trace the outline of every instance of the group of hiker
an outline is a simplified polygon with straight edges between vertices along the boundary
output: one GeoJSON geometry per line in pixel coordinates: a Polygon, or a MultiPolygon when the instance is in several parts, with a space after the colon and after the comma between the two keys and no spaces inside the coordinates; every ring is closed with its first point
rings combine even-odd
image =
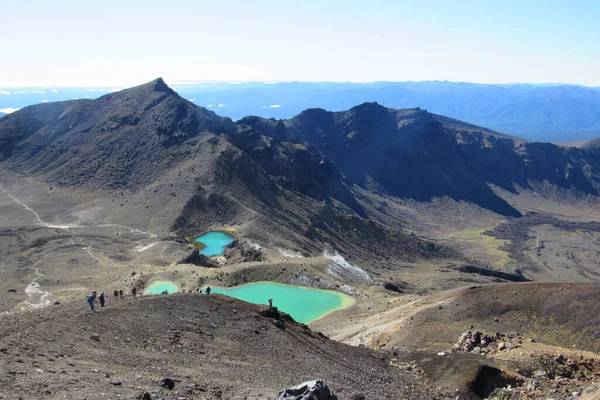
{"type": "MultiPolygon", "coordinates": [[[[87,301],[90,305],[91,311],[95,311],[95,303],[99,300],[101,307],[105,307],[106,301],[106,296],[103,291],[98,297],[96,290],[93,290],[92,293],[87,296],[87,301]]],[[[123,299],[124,293],[123,289],[115,289],[113,293],[115,300],[123,299]]],[[[137,298],[137,287],[133,285],[131,288],[132,297],[137,298]]],[[[211,290],[211,286],[207,286],[205,290],[205,294],[210,294],[211,290]]],[[[273,299],[269,297],[268,302],[270,307],[273,307],[273,299]]],[[[203,293],[201,287],[196,290],[201,294],[203,293]]],[[[170,293],[166,290],[160,294],[168,294],[170,293]]]]}
{"type": "MultiPolygon", "coordinates": [[[[98,297],[97,292],[98,291],[94,290],[87,296],[86,300],[90,306],[92,312],[95,311],[95,303],[99,300],[101,307],[105,307],[107,299],[105,292],[101,292],[98,297]]],[[[121,289],[115,289],[113,293],[116,300],[120,298],[122,300],[125,292],[121,289]]],[[[136,286],[132,286],[131,289],[132,296],[135,298],[137,295],[137,290],[136,286]]]]}

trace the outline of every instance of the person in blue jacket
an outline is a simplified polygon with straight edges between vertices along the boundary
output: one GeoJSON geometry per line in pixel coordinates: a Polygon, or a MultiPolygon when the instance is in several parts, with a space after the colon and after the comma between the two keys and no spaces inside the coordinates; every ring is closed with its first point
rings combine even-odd
{"type": "Polygon", "coordinates": [[[94,304],[96,301],[97,292],[94,289],[91,294],[87,296],[87,301],[89,304],[91,308],[92,313],[93,312],[95,311],[94,306],[94,304]]]}

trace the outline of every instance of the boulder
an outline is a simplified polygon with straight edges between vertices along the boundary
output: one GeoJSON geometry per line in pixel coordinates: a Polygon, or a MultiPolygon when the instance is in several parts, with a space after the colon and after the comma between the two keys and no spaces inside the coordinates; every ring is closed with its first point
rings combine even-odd
{"type": "Polygon", "coordinates": [[[199,253],[200,252],[196,249],[190,251],[187,256],[183,257],[177,264],[191,264],[204,267],[211,268],[219,268],[219,264],[213,260],[211,258],[199,253]]]}
{"type": "Polygon", "coordinates": [[[322,379],[316,379],[318,380],[304,382],[293,387],[281,391],[276,398],[276,400],[337,400],[337,398],[329,389],[322,379]]]}
{"type": "Polygon", "coordinates": [[[158,384],[161,386],[170,390],[174,390],[173,389],[175,386],[175,382],[173,379],[169,378],[165,378],[158,384]]]}

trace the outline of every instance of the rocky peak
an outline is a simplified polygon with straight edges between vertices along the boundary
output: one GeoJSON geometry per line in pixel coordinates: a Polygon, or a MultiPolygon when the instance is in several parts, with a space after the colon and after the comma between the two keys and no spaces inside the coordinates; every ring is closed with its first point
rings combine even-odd
{"type": "Polygon", "coordinates": [[[374,114],[378,113],[387,112],[388,108],[385,107],[376,102],[365,102],[354,107],[349,110],[351,112],[365,114],[374,114]]]}
{"type": "Polygon", "coordinates": [[[158,78],[148,83],[147,85],[151,87],[153,91],[166,93],[173,94],[175,93],[164,81],[161,77],[158,78]]]}

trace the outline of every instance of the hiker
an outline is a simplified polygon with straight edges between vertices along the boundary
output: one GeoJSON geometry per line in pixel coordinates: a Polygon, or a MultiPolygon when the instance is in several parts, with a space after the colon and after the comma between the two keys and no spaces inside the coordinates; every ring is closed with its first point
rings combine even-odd
{"type": "Polygon", "coordinates": [[[99,297],[100,302],[102,309],[105,305],[106,297],[105,298],[105,294],[106,293],[102,292],[99,297]]]}
{"type": "Polygon", "coordinates": [[[137,290],[136,286],[133,286],[131,290],[132,292],[133,297],[135,298],[136,296],[137,290]]]}
{"type": "Polygon", "coordinates": [[[121,289],[120,288],[119,293],[120,299],[123,299],[123,290],[121,289]]]}
{"type": "Polygon", "coordinates": [[[116,288],[113,293],[115,298],[115,300],[117,300],[119,295],[119,292],[116,288]]]}
{"type": "Polygon", "coordinates": [[[97,293],[94,289],[91,294],[87,296],[87,301],[89,304],[91,308],[92,313],[93,312],[95,311],[94,306],[94,304],[96,300],[96,295],[97,293]]]}
{"type": "Polygon", "coordinates": [[[268,299],[269,305],[272,309],[273,305],[273,299],[271,298],[268,299]]]}
{"type": "Polygon", "coordinates": [[[211,289],[209,285],[206,289],[206,294],[210,294],[211,289]]]}

